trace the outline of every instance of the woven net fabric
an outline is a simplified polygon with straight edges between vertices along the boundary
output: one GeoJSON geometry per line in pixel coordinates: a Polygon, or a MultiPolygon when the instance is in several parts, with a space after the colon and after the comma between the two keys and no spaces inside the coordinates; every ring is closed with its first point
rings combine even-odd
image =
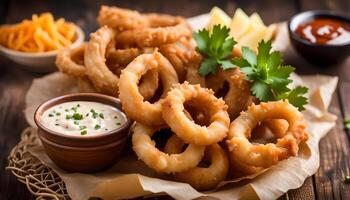
{"type": "Polygon", "coordinates": [[[36,132],[36,129],[28,127],[22,133],[20,142],[12,149],[8,158],[8,165],[6,169],[12,172],[16,176],[17,180],[25,184],[30,192],[38,199],[70,199],[67,193],[65,185],[62,179],[50,168],[41,163],[40,161],[29,152],[29,149],[35,146],[40,144],[40,142],[36,132]]]}

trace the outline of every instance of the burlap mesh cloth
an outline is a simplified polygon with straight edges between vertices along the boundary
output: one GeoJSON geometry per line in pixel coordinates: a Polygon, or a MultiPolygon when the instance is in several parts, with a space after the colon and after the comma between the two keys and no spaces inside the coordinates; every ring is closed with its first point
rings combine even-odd
{"type": "Polygon", "coordinates": [[[29,153],[28,149],[36,145],[40,142],[38,137],[34,128],[26,128],[22,133],[20,142],[12,149],[8,158],[8,165],[6,169],[11,171],[17,178],[17,180],[25,184],[30,192],[38,199],[70,199],[67,193],[64,182],[62,180],[53,170],[48,167],[44,165],[35,157],[29,153]]]}

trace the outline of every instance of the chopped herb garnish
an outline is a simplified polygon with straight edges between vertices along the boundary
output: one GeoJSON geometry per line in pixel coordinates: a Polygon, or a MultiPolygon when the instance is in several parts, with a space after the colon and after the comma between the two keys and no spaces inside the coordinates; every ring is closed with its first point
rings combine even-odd
{"type": "Polygon", "coordinates": [[[114,116],[115,119],[118,119],[118,116],[114,116]]]}
{"type": "Polygon", "coordinates": [[[56,116],[60,116],[61,114],[62,113],[58,112],[57,111],[56,116]]]}
{"type": "Polygon", "coordinates": [[[83,119],[83,115],[78,113],[74,113],[72,117],[74,120],[79,120],[83,119]]]}
{"type": "Polygon", "coordinates": [[[345,183],[349,184],[350,182],[350,175],[347,175],[344,180],[345,183]]]}
{"type": "Polygon", "coordinates": [[[66,119],[69,120],[67,119],[72,119],[72,115],[66,115],[66,119]]]}
{"type": "Polygon", "coordinates": [[[79,125],[79,122],[78,121],[74,121],[75,126],[76,125],[79,125]]]}
{"type": "Polygon", "coordinates": [[[119,122],[117,122],[116,125],[121,125],[121,123],[119,122]]]}
{"type": "Polygon", "coordinates": [[[345,129],[349,130],[350,132],[350,118],[348,118],[344,120],[344,125],[345,129]]]}
{"type": "Polygon", "coordinates": [[[84,129],[82,132],[81,130],[81,135],[86,135],[87,133],[86,129],[85,131],[84,129]]]}
{"type": "Polygon", "coordinates": [[[83,130],[87,128],[88,127],[83,125],[78,127],[80,128],[78,129],[83,130]]]}
{"type": "Polygon", "coordinates": [[[93,118],[97,118],[98,117],[98,113],[93,109],[90,110],[90,111],[93,115],[92,114],[93,118]]]}
{"type": "Polygon", "coordinates": [[[55,126],[59,126],[59,124],[55,124],[55,126]]]}
{"type": "Polygon", "coordinates": [[[80,107],[80,104],[77,104],[77,107],[80,107]]]}
{"type": "Polygon", "coordinates": [[[84,116],[88,117],[89,115],[89,113],[88,113],[84,116]]]}
{"type": "Polygon", "coordinates": [[[98,113],[93,113],[93,118],[95,119],[96,117],[97,119],[98,113]]]}
{"type": "Polygon", "coordinates": [[[99,116],[100,118],[104,119],[104,117],[103,113],[100,113],[99,116]]]}
{"type": "Polygon", "coordinates": [[[71,110],[74,110],[72,111],[77,112],[77,107],[72,107],[71,110]]]}
{"type": "Polygon", "coordinates": [[[68,112],[70,110],[66,109],[65,108],[65,112],[68,112]]]}
{"type": "Polygon", "coordinates": [[[106,131],[109,129],[105,128],[106,131]]]}
{"type": "Polygon", "coordinates": [[[50,113],[48,116],[51,117],[55,116],[54,115],[50,113]]]}
{"type": "Polygon", "coordinates": [[[100,129],[102,127],[100,125],[96,124],[94,128],[96,130],[100,129]]]}

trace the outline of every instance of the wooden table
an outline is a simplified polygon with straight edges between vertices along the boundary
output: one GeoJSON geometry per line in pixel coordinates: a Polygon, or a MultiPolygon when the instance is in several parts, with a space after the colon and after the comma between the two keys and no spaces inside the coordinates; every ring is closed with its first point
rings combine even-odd
{"type": "MultiPolygon", "coordinates": [[[[0,7],[0,23],[12,23],[17,22],[24,18],[29,18],[32,13],[51,12],[57,17],[65,17],[68,21],[73,21],[83,28],[86,34],[92,32],[97,29],[96,18],[100,5],[104,4],[125,7],[145,12],[162,12],[189,17],[207,12],[214,6],[218,6],[224,9],[228,14],[232,15],[236,7],[241,7],[248,13],[258,12],[267,24],[288,20],[295,14],[304,10],[317,9],[330,9],[350,13],[350,0],[296,0],[285,1],[269,0],[249,1],[245,0],[233,1],[215,0],[209,1],[189,0],[158,0],[138,1],[134,0],[124,1],[93,1],[83,0],[67,1],[49,0],[43,1],[35,0],[31,1],[19,0],[2,0],[0,7]]],[[[350,58],[343,64],[322,69],[307,63],[293,51],[285,57],[285,62],[296,67],[299,74],[313,74],[318,73],[323,74],[336,75],[340,76],[340,82],[331,104],[330,111],[338,116],[337,125],[320,143],[321,160],[320,167],[317,173],[306,180],[301,188],[290,191],[280,199],[350,199],[350,184],[346,184],[342,181],[346,175],[350,175],[350,161],[349,136],[343,129],[343,117],[350,117],[350,58]]],[[[24,97],[33,79],[43,76],[22,70],[20,66],[0,56],[0,199],[34,199],[23,184],[17,182],[14,176],[5,170],[7,163],[7,157],[11,148],[19,141],[20,133],[27,125],[23,115],[24,103],[24,97]]]]}

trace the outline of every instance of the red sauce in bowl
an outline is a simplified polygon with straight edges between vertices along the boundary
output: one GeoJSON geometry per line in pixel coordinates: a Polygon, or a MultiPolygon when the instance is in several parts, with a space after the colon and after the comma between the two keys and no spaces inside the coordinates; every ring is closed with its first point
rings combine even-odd
{"type": "Polygon", "coordinates": [[[299,25],[295,31],[295,32],[299,37],[312,43],[319,44],[329,44],[334,45],[348,43],[350,42],[350,25],[342,21],[334,19],[327,19],[321,18],[319,19],[315,19],[312,21],[305,23],[299,25]]]}

